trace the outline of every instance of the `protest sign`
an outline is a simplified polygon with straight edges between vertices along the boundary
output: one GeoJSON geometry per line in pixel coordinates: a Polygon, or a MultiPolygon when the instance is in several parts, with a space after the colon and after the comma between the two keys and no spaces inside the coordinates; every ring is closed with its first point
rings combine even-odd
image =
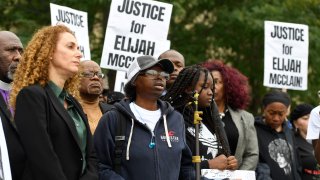
{"type": "Polygon", "coordinates": [[[138,56],[145,55],[150,55],[156,57],[170,48],[170,41],[167,40],[167,37],[172,9],[172,5],[170,4],[155,1],[141,0],[134,1],[128,0],[112,0],[106,32],[101,62],[101,67],[116,70],[126,71],[131,64],[138,56]]]}
{"type": "Polygon", "coordinates": [[[124,87],[127,81],[127,73],[124,71],[117,71],[115,83],[114,87],[114,91],[124,93],[124,87]]]}
{"type": "Polygon", "coordinates": [[[265,21],[265,40],[264,63],[264,85],[269,87],[290,89],[299,90],[307,90],[308,72],[308,47],[309,41],[308,26],[300,24],[287,23],[270,21],[265,21]]]}
{"type": "Polygon", "coordinates": [[[65,25],[73,31],[74,31],[75,35],[76,38],[79,45],[79,48],[82,53],[83,57],[80,59],[85,60],[91,60],[90,46],[89,41],[88,28],[87,17],[87,13],[85,12],[69,8],[70,7],[61,6],[54,4],[50,3],[51,19],[51,23],[52,25],[63,24],[65,25]]]}
{"type": "Polygon", "coordinates": [[[236,180],[255,180],[255,171],[241,170],[229,171],[231,170],[223,170],[223,171],[216,169],[202,169],[201,171],[201,175],[209,180],[221,180],[225,179],[236,180]]]}

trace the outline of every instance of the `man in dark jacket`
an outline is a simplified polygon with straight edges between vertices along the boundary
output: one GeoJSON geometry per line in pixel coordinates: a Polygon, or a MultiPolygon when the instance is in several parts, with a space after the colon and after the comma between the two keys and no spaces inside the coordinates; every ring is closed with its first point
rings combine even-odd
{"type": "Polygon", "coordinates": [[[16,69],[21,57],[23,51],[23,47],[21,42],[19,38],[13,33],[8,31],[0,31],[0,93],[0,115],[2,122],[3,127],[6,140],[9,157],[11,172],[13,180],[20,180],[25,166],[25,156],[24,151],[21,145],[20,139],[18,133],[11,120],[12,116],[12,112],[8,105],[9,95],[11,87],[11,83],[13,79],[13,75],[16,69]]]}

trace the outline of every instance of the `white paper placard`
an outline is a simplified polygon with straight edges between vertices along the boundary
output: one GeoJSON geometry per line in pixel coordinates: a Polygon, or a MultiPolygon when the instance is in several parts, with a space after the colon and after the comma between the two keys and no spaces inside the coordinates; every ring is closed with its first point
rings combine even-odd
{"type": "Polygon", "coordinates": [[[85,60],[91,60],[90,46],[89,42],[88,27],[87,13],[82,11],[76,10],[71,8],[50,3],[51,19],[51,23],[53,26],[59,24],[63,24],[69,28],[74,32],[79,46],[80,52],[81,50],[83,57],[80,59],[85,60]]]}
{"type": "Polygon", "coordinates": [[[210,180],[220,180],[224,179],[237,180],[255,180],[255,171],[239,170],[232,171],[228,170],[220,171],[222,170],[214,169],[202,169],[201,171],[202,177],[205,177],[209,179],[210,180]]]}
{"type": "Polygon", "coordinates": [[[289,23],[269,21],[265,21],[265,40],[264,63],[264,86],[277,88],[281,88],[297,90],[307,90],[308,74],[308,49],[309,41],[308,26],[306,25],[289,23]]]}

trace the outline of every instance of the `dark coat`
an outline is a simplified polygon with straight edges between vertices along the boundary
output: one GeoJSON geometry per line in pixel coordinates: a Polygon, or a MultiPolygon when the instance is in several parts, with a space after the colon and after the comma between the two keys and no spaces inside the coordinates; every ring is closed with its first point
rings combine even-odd
{"type": "Polygon", "coordinates": [[[18,133],[11,120],[10,119],[12,118],[11,113],[8,108],[8,107],[1,94],[0,95],[0,115],[2,122],[3,127],[8,151],[9,158],[12,177],[12,180],[22,180],[22,176],[24,173],[24,171],[26,163],[26,158],[18,133]]]}
{"type": "Polygon", "coordinates": [[[84,121],[87,130],[86,167],[82,175],[82,168],[83,160],[80,146],[80,142],[74,122],[59,100],[49,86],[42,87],[38,85],[33,85],[24,88],[20,91],[17,97],[16,105],[15,122],[21,136],[22,143],[27,155],[27,163],[28,170],[32,176],[32,180],[93,180],[97,179],[96,164],[96,159],[94,155],[92,144],[92,138],[87,119],[79,103],[70,95],[70,99],[73,103],[79,114],[84,121]]]}
{"type": "Polygon", "coordinates": [[[103,114],[109,111],[113,108],[113,105],[108,104],[103,102],[100,102],[99,105],[100,108],[102,113],[103,114]]]}

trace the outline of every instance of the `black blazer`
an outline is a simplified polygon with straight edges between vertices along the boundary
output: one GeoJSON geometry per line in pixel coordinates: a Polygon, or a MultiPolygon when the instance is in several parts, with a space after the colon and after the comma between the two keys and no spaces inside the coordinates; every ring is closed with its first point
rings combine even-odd
{"type": "Polygon", "coordinates": [[[24,173],[26,161],[26,158],[18,133],[11,120],[10,120],[12,117],[7,105],[1,94],[0,95],[0,115],[2,122],[3,127],[8,151],[9,158],[12,177],[12,180],[21,180],[24,173]]]}
{"type": "Polygon", "coordinates": [[[98,180],[96,159],[93,151],[92,138],[87,119],[79,103],[72,97],[69,96],[84,121],[87,129],[87,136],[86,159],[87,165],[83,174],[81,174],[83,162],[79,139],[74,122],[59,100],[49,86],[42,87],[39,85],[34,85],[23,88],[18,94],[16,103],[15,122],[21,136],[22,143],[26,153],[28,170],[32,176],[31,180],[98,180]]]}

